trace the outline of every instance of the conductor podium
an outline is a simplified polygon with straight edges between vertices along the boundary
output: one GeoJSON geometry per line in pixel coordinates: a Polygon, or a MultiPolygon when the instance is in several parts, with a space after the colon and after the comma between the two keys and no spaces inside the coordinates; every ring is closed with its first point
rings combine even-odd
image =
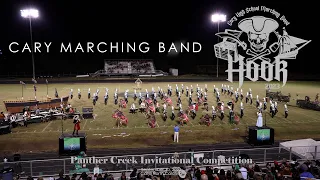
{"type": "Polygon", "coordinates": [[[62,134],[59,139],[59,155],[61,156],[65,156],[76,155],[80,154],[81,151],[86,152],[86,134],[84,133],[80,133],[79,131],[79,135],[75,136],[74,136],[71,134],[62,134]]]}
{"type": "Polygon", "coordinates": [[[248,129],[248,142],[249,144],[257,146],[262,145],[273,145],[274,143],[274,129],[269,127],[265,126],[259,128],[256,126],[249,126],[248,129]]]}

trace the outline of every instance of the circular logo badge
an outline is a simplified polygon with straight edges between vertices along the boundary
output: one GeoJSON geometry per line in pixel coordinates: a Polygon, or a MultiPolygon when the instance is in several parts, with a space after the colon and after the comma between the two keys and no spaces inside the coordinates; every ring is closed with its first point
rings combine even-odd
{"type": "Polygon", "coordinates": [[[180,178],[185,178],[187,173],[186,172],[185,170],[180,170],[179,169],[178,174],[180,178]]]}

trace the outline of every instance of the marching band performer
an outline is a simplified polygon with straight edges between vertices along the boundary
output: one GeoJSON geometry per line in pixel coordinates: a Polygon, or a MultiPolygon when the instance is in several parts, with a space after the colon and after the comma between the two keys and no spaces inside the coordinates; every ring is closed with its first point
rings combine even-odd
{"type": "Polygon", "coordinates": [[[246,103],[248,103],[249,99],[249,92],[247,92],[246,97],[246,103]]]}
{"type": "Polygon", "coordinates": [[[177,84],[176,85],[176,96],[178,96],[179,88],[177,84]]]}
{"type": "Polygon", "coordinates": [[[220,93],[221,92],[217,91],[217,94],[216,97],[218,103],[220,100],[220,93]]]}
{"type": "Polygon", "coordinates": [[[147,89],[145,89],[146,93],[146,96],[145,96],[147,100],[149,98],[149,94],[147,89]]]}
{"type": "Polygon", "coordinates": [[[215,95],[216,92],[216,88],[214,84],[213,86],[213,92],[215,95]]]}
{"type": "Polygon", "coordinates": [[[252,93],[249,93],[250,103],[251,106],[253,102],[252,93]]]}
{"type": "Polygon", "coordinates": [[[241,119],[244,115],[244,109],[243,102],[241,102],[240,105],[240,117],[241,119]]]}
{"type": "Polygon", "coordinates": [[[207,94],[208,93],[204,92],[204,98],[206,102],[207,100],[207,94]]]}
{"type": "Polygon", "coordinates": [[[167,95],[172,96],[172,88],[173,87],[169,86],[169,94],[167,95]]]}
{"type": "Polygon", "coordinates": [[[233,96],[234,90],[233,92],[233,87],[231,87],[230,92],[230,96],[233,96]]]}
{"type": "Polygon", "coordinates": [[[58,98],[59,97],[56,87],[55,90],[55,97],[58,98]]]}
{"type": "Polygon", "coordinates": [[[163,103],[163,112],[165,112],[167,108],[167,107],[166,103],[163,103]]]}
{"type": "Polygon", "coordinates": [[[174,120],[175,119],[174,106],[171,106],[172,110],[171,116],[171,120],[174,120]]]}
{"type": "Polygon", "coordinates": [[[256,107],[258,108],[260,103],[258,94],[256,97],[256,107]]]}
{"type": "Polygon", "coordinates": [[[189,104],[193,103],[192,102],[192,95],[190,93],[189,98],[189,104]]]}
{"type": "Polygon", "coordinates": [[[80,129],[80,119],[78,115],[76,115],[76,117],[75,115],[73,119],[74,121],[73,120],[74,126],[74,130],[72,135],[74,136],[75,132],[78,137],[78,132],[80,129]]]}
{"type": "Polygon", "coordinates": [[[224,85],[222,83],[221,88],[221,93],[225,92],[224,91],[224,85]]]}
{"type": "Polygon", "coordinates": [[[130,108],[130,112],[134,114],[136,113],[136,107],[134,103],[133,102],[130,108]]]}
{"type": "Polygon", "coordinates": [[[190,85],[190,93],[193,94],[193,87],[194,86],[190,85]]]}
{"type": "Polygon", "coordinates": [[[126,90],[124,94],[125,102],[128,103],[128,91],[130,90],[126,90]]]}
{"type": "Polygon", "coordinates": [[[288,116],[288,111],[287,104],[284,104],[285,114],[285,118],[289,117],[288,116]]]}
{"type": "Polygon", "coordinates": [[[92,98],[93,102],[94,107],[96,105],[97,97],[96,93],[94,93],[92,98]]]}
{"type": "Polygon", "coordinates": [[[70,89],[70,98],[73,99],[73,89],[70,89]]]}
{"type": "Polygon", "coordinates": [[[181,84],[181,94],[185,93],[184,92],[184,86],[185,85],[181,84]]]}
{"type": "Polygon", "coordinates": [[[240,100],[242,101],[244,96],[243,95],[243,90],[241,88],[240,93],[240,100]]]}
{"type": "Polygon", "coordinates": [[[200,88],[198,84],[197,83],[196,92],[199,92],[200,90],[200,88]]]}
{"type": "Polygon", "coordinates": [[[239,94],[238,90],[236,91],[235,92],[236,104],[238,102],[239,98],[239,94]]]}
{"type": "Polygon", "coordinates": [[[104,97],[104,101],[105,105],[107,105],[108,97],[108,92],[107,90],[104,97]]]}
{"type": "Polygon", "coordinates": [[[207,85],[206,83],[205,86],[205,92],[208,92],[207,85]]]}
{"type": "Polygon", "coordinates": [[[266,98],[263,98],[264,107],[263,108],[265,111],[267,109],[267,105],[266,98]]]}
{"type": "Polygon", "coordinates": [[[223,102],[220,108],[221,118],[222,121],[224,118],[224,105],[223,102]]]}
{"type": "Polygon", "coordinates": [[[182,115],[183,114],[183,110],[181,102],[179,105],[179,111],[182,115]]]}
{"type": "Polygon", "coordinates": [[[152,87],[151,92],[152,96],[153,95],[155,91],[154,88],[155,87],[152,87]]]}
{"type": "Polygon", "coordinates": [[[190,96],[189,95],[189,89],[187,85],[186,87],[186,97],[190,96]]]}
{"type": "Polygon", "coordinates": [[[257,112],[257,116],[258,116],[256,125],[259,129],[260,128],[263,126],[263,120],[262,113],[261,112],[257,112]]]}
{"type": "Polygon", "coordinates": [[[78,89],[78,99],[81,99],[81,91],[82,90],[78,89]]]}
{"type": "Polygon", "coordinates": [[[88,99],[90,99],[91,95],[90,91],[90,87],[88,90],[88,99]]]}
{"type": "Polygon", "coordinates": [[[258,108],[259,112],[262,112],[262,105],[263,107],[262,102],[259,102],[259,107],[258,108]]]}
{"type": "Polygon", "coordinates": [[[216,117],[216,111],[214,106],[212,106],[212,114],[214,120],[216,117]]]}
{"type": "Polygon", "coordinates": [[[271,100],[270,111],[272,119],[275,115],[275,106],[272,102],[271,100]]]}
{"type": "Polygon", "coordinates": [[[275,100],[274,104],[275,114],[276,115],[278,111],[277,106],[277,102],[275,100]]]}

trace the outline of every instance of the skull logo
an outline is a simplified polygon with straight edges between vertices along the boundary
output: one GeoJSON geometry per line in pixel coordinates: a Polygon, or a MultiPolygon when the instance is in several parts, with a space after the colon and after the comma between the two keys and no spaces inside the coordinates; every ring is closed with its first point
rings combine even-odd
{"type": "Polygon", "coordinates": [[[268,18],[261,16],[254,16],[254,17],[243,19],[243,20],[239,22],[238,26],[243,32],[247,33],[249,43],[252,50],[256,52],[261,52],[266,50],[267,44],[269,40],[269,36],[271,32],[275,31],[279,26],[279,24],[274,19],[268,18]]]}
{"type": "Polygon", "coordinates": [[[265,33],[262,34],[250,32],[248,34],[248,41],[249,39],[251,49],[252,49],[257,52],[261,52],[266,49],[267,43],[269,39],[269,34],[265,33]]]}

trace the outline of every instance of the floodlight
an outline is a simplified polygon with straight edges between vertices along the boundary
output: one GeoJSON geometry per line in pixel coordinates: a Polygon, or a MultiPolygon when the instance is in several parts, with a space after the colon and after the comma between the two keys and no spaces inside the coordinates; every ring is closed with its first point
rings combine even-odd
{"type": "Polygon", "coordinates": [[[39,11],[36,9],[26,9],[19,11],[21,12],[21,16],[25,18],[38,18],[39,16],[39,11]]]}

